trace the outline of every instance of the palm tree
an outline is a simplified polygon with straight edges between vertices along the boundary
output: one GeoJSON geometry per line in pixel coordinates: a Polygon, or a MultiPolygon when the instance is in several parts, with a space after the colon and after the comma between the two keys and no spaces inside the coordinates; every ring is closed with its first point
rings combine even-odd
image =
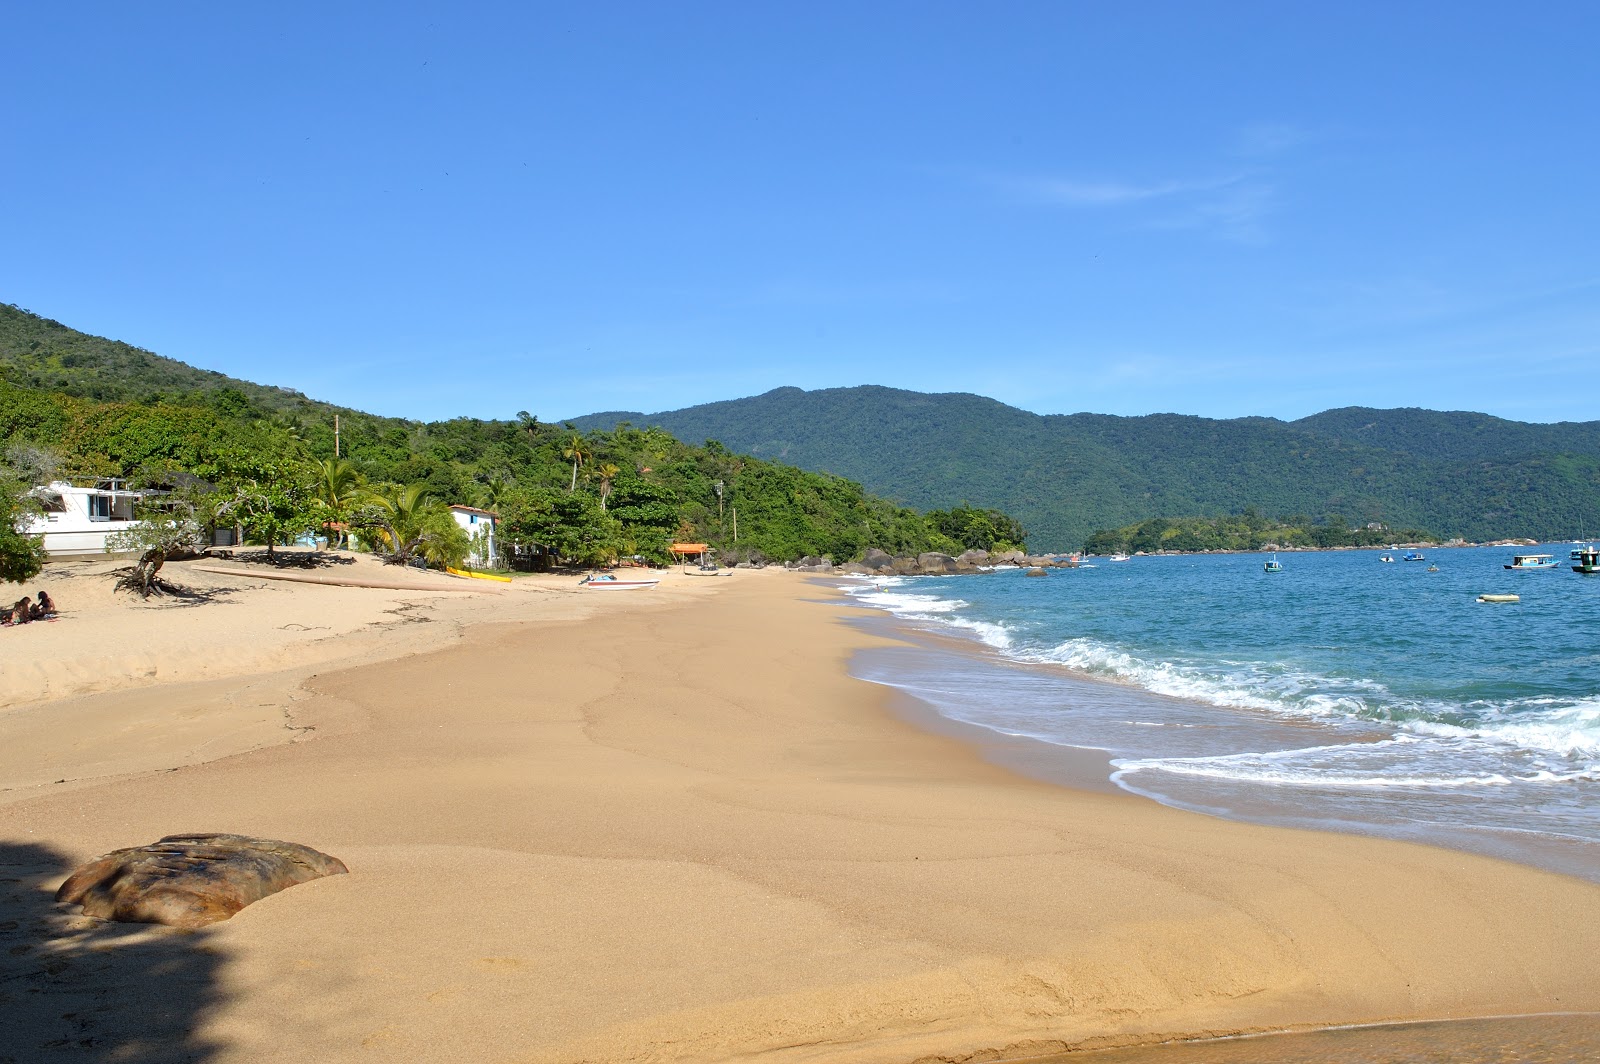
{"type": "MultiPolygon", "coordinates": [[[[316,466],[316,477],[313,489],[315,497],[327,510],[329,523],[345,523],[353,506],[358,503],[363,495],[365,479],[353,462],[343,458],[321,460],[316,466]]],[[[338,536],[341,546],[347,537],[347,531],[340,530],[338,536]]]]}
{"type": "Polygon", "coordinates": [[[402,564],[419,553],[430,561],[446,565],[459,564],[470,548],[467,536],[451,515],[449,508],[432,495],[423,483],[393,489],[373,497],[372,502],[362,510],[362,522],[385,549],[386,561],[402,564]]]}
{"type": "Polygon", "coordinates": [[[575,490],[579,467],[591,456],[587,443],[579,433],[574,431],[563,447],[562,455],[572,461],[572,476],[569,488],[569,495],[575,490]]]}
{"type": "Polygon", "coordinates": [[[598,466],[597,471],[601,484],[600,499],[603,512],[607,509],[606,501],[610,493],[613,480],[620,471],[620,467],[614,463],[608,462],[598,466]]]}

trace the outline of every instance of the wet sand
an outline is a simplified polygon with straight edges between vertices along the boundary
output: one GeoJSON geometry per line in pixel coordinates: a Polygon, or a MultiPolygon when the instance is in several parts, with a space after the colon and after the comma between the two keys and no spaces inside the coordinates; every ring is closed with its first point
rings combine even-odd
{"type": "Polygon", "coordinates": [[[623,1061],[665,1060],[884,1061],[1000,1059],[1187,1036],[1401,1020],[1600,1008],[1598,887],[1536,870],[1430,847],[1217,821],[1124,796],[1025,779],[958,738],[915,727],[897,715],[886,691],[847,676],[850,655],[886,637],[840,622],[850,611],[794,575],[766,570],[646,593],[524,601],[522,614],[486,597],[458,617],[449,640],[343,668],[277,672],[289,717],[239,743],[218,723],[218,756],[171,738],[184,720],[226,719],[261,675],[92,695],[52,716],[49,703],[1,711],[0,902],[0,1011],[17,1021],[0,1038],[0,1059],[83,1049],[126,1060],[623,1061]],[[77,861],[179,831],[234,831],[302,842],[344,859],[352,874],[294,887],[200,933],[103,925],[51,905],[48,895],[77,861]]]}

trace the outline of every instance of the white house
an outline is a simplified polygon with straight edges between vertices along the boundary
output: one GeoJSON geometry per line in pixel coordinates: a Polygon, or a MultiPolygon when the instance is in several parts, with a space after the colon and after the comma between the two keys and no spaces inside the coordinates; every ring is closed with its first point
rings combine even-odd
{"type": "Polygon", "coordinates": [[[29,519],[20,529],[28,534],[42,535],[45,551],[54,556],[90,555],[104,553],[108,535],[128,529],[135,524],[134,504],[144,493],[127,489],[120,479],[99,480],[93,487],[78,487],[62,480],[33,490],[32,496],[40,502],[44,512],[29,519]]]}
{"type": "Polygon", "coordinates": [[[492,512],[464,505],[451,505],[449,509],[455,521],[468,535],[472,542],[472,551],[467,561],[471,565],[484,568],[493,567],[499,554],[495,537],[497,516],[492,512]]]}

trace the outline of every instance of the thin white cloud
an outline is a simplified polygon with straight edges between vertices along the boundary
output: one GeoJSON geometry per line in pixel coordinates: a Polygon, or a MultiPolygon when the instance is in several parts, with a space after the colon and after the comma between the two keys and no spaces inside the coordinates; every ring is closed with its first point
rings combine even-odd
{"type": "Polygon", "coordinates": [[[1068,179],[1032,177],[999,179],[998,184],[1013,195],[1035,202],[1081,208],[1110,207],[1209,191],[1225,187],[1242,179],[1243,175],[1231,175],[1225,177],[1200,180],[1171,180],[1148,184],[1139,184],[1114,181],[1085,181],[1068,179]]]}
{"type": "Polygon", "coordinates": [[[1247,125],[1238,130],[1235,136],[1234,152],[1239,155],[1252,158],[1263,158],[1279,155],[1313,139],[1313,134],[1302,127],[1287,123],[1273,122],[1261,122],[1247,125]]]}
{"type": "Polygon", "coordinates": [[[1265,224],[1268,217],[1276,211],[1276,188],[1268,182],[1253,180],[1219,190],[1219,194],[1198,199],[1175,212],[1149,222],[1152,228],[1200,230],[1233,242],[1258,245],[1269,241],[1270,235],[1265,224]]]}

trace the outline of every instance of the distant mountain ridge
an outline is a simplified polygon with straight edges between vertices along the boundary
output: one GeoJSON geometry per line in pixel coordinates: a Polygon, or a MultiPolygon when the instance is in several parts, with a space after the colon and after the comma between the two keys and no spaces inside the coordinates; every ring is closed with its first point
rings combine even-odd
{"type": "MultiPolygon", "coordinates": [[[[1250,507],[1273,517],[1342,518],[1352,523],[1421,527],[1473,539],[1520,537],[1563,539],[1600,529],[1600,422],[1527,424],[1476,413],[1342,407],[1290,422],[1261,417],[1220,420],[1169,414],[1129,417],[1095,414],[1039,415],[969,393],[929,394],[879,386],[806,391],[788,386],[755,396],[653,414],[613,411],[571,419],[581,429],[656,425],[686,441],[716,439],[734,450],[846,477],[874,492],[922,509],[942,509],[964,502],[1003,510],[1023,521],[1033,550],[1074,549],[1094,530],[1120,527],[1153,517],[1224,514],[1250,507]]],[[[225,405],[231,393],[267,410],[313,445],[330,451],[333,413],[343,414],[347,454],[370,441],[429,437],[422,422],[364,413],[178,362],[118,341],[95,337],[13,306],[0,304],[0,378],[20,386],[93,399],[138,402],[198,393],[225,405]]],[[[490,424],[462,418],[461,431],[490,424]]],[[[395,472],[420,477],[422,465],[395,472]]]]}
{"type": "Polygon", "coordinates": [[[809,390],[785,387],[756,396],[657,413],[607,411],[571,419],[580,429],[609,428],[621,421],[658,426],[685,440],[717,439],[731,449],[848,477],[879,493],[917,507],[962,503],[1003,509],[1022,520],[1034,549],[1074,548],[1093,530],[1119,527],[1152,517],[1227,513],[1253,507],[1266,514],[1425,527],[1471,539],[1517,536],[1564,538],[1600,526],[1600,422],[1527,424],[1476,413],[1346,407],[1287,422],[1261,416],[1222,420],[1171,414],[1124,417],[1097,414],[1039,415],[967,393],[928,394],[878,386],[809,390]]]}

